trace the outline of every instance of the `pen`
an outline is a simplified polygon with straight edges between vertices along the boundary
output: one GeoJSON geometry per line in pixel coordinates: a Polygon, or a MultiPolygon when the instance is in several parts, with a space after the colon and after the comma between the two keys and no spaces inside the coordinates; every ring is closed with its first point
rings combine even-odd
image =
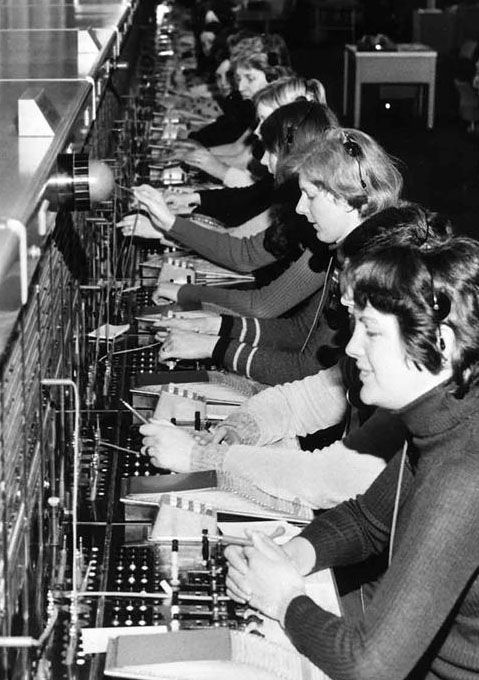
{"type": "Polygon", "coordinates": [[[124,406],[136,416],[139,420],[145,424],[148,424],[148,420],[133,407],[128,403],[124,400],[120,398],[120,400],[124,406]]]}
{"type": "MultiPolygon", "coordinates": [[[[217,539],[222,541],[221,542],[225,545],[253,546],[252,539],[248,537],[232,536],[224,534],[218,536],[217,539]]],[[[285,527],[279,526],[274,529],[272,533],[268,534],[264,534],[266,538],[273,539],[285,534],[285,527]]]]}
{"type": "MultiPolygon", "coordinates": [[[[224,546],[228,545],[249,546],[253,545],[251,538],[244,536],[235,536],[224,534],[219,534],[217,535],[208,535],[208,540],[214,543],[221,542],[224,546]]],[[[204,539],[204,536],[177,536],[176,539],[185,542],[203,543],[204,539]]],[[[152,543],[166,543],[176,538],[172,536],[163,535],[154,537],[147,540],[152,543]]],[[[265,537],[272,539],[284,535],[285,531],[284,527],[280,526],[273,530],[270,534],[264,533],[265,537]]],[[[127,499],[123,499],[128,503],[131,502],[127,499]]],[[[145,545],[143,542],[141,545],[145,545]]]]}

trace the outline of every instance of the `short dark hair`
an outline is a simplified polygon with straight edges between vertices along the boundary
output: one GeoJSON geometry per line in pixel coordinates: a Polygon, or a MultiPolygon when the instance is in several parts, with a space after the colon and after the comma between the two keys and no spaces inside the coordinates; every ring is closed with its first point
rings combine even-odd
{"type": "Polygon", "coordinates": [[[452,222],[445,216],[412,202],[400,201],[398,205],[388,207],[367,218],[354,230],[347,237],[342,245],[342,252],[345,259],[354,256],[363,249],[369,249],[377,245],[388,245],[393,242],[397,245],[404,244],[427,248],[445,240],[453,235],[452,222]]]}
{"type": "Polygon", "coordinates": [[[312,143],[322,131],[330,127],[339,125],[334,112],[326,105],[304,99],[284,105],[272,112],[262,124],[260,130],[261,138],[266,149],[280,156],[290,151],[293,144],[300,140],[302,144],[312,143]]]}
{"type": "Polygon", "coordinates": [[[444,323],[451,327],[454,333],[456,346],[452,362],[454,380],[456,384],[456,396],[462,397],[470,386],[479,381],[479,242],[465,237],[452,237],[441,243],[436,243],[429,247],[400,243],[384,242],[351,258],[342,274],[342,284],[352,291],[355,304],[362,309],[369,303],[380,312],[396,315],[408,356],[417,365],[437,375],[443,364],[443,358],[438,341],[439,324],[444,323]]]}

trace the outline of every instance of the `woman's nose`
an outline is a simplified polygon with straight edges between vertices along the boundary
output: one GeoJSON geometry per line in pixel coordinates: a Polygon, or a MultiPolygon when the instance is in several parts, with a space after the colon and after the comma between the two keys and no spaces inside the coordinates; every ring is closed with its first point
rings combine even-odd
{"type": "Polygon", "coordinates": [[[357,359],[361,354],[361,345],[360,340],[358,336],[357,326],[353,331],[350,339],[345,349],[346,354],[352,358],[357,359]]]}
{"type": "Polygon", "coordinates": [[[295,209],[297,214],[305,215],[305,202],[303,196],[301,196],[297,204],[295,209]]]}

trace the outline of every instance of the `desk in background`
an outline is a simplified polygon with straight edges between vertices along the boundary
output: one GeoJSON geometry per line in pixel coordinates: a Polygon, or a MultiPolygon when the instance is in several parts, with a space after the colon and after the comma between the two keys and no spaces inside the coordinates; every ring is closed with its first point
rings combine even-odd
{"type": "MultiPolygon", "coordinates": [[[[427,128],[432,129],[434,122],[434,110],[437,52],[423,45],[409,44],[398,44],[398,51],[359,51],[355,45],[347,44],[344,50],[343,112],[346,116],[348,112],[350,72],[354,81],[353,98],[353,126],[359,129],[361,112],[361,93],[363,84],[415,84],[428,86],[427,109],[427,128]]],[[[421,111],[423,104],[423,94],[421,90],[420,95],[420,105],[421,111]]]]}

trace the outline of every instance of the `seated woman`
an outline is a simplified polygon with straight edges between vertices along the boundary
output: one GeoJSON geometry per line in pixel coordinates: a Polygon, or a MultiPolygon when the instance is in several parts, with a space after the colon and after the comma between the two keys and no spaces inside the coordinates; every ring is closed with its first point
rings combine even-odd
{"type": "MultiPolygon", "coordinates": [[[[200,317],[196,312],[194,318],[170,318],[157,322],[160,327],[168,326],[170,333],[164,340],[160,353],[161,359],[199,359],[212,358],[216,367],[240,374],[264,384],[274,385],[301,379],[334,363],[349,331],[347,320],[338,305],[338,296],[332,294],[324,308],[324,318],[328,320],[328,327],[335,328],[337,342],[332,344],[322,331],[326,328],[318,321],[316,331],[310,335],[310,329],[314,326],[321,293],[317,293],[285,319],[262,319],[209,312],[200,317]],[[343,340],[339,337],[343,323],[343,340]]],[[[380,234],[410,227],[424,234],[427,230],[438,237],[447,235],[449,227],[448,222],[439,216],[414,204],[405,203],[395,207],[388,208],[370,217],[346,237],[337,250],[338,259],[343,260],[356,252],[380,234]]]]}
{"type": "MultiPolygon", "coordinates": [[[[320,264],[316,272],[309,267],[313,252],[299,244],[304,228],[309,228],[304,218],[297,218],[292,210],[296,196],[297,187],[289,185],[288,192],[283,185],[281,199],[289,210],[293,219],[287,228],[287,238],[281,250],[265,247],[266,230],[251,237],[236,238],[229,233],[214,231],[172,214],[164,202],[161,193],[154,189],[146,186],[135,188],[140,204],[144,203],[145,198],[161,212],[161,222],[151,222],[145,217],[133,215],[126,218],[118,224],[126,235],[134,234],[151,238],[161,236],[161,232],[154,225],[172,223],[168,234],[207,258],[236,271],[250,272],[274,263],[282,259],[287,267],[286,271],[268,285],[258,289],[232,291],[223,287],[217,301],[221,305],[221,294],[236,298],[244,310],[261,315],[261,309],[271,315],[276,315],[299,303],[320,288],[324,280],[324,272],[320,264]],[[288,306],[286,295],[289,289],[292,299],[288,306]],[[279,309],[275,314],[275,308],[279,305],[279,309]]],[[[288,132],[292,126],[300,126],[301,130],[298,134],[304,140],[313,141],[328,125],[334,125],[336,121],[334,114],[324,105],[302,101],[291,104],[276,111],[274,120],[263,123],[266,146],[270,149],[269,160],[273,170],[276,162],[276,154],[281,156],[289,152],[288,132]]],[[[166,296],[166,290],[158,287],[152,300],[166,296]]],[[[168,282],[167,290],[177,290],[178,286],[168,282]]],[[[281,225],[285,219],[280,215],[281,225]]],[[[196,306],[191,300],[189,306],[196,306]]]]}
{"type": "Polygon", "coordinates": [[[256,608],[280,622],[296,648],[332,678],[349,678],[356,680],[402,680],[409,678],[475,679],[479,677],[479,506],[477,499],[479,484],[479,385],[479,243],[465,238],[455,238],[424,251],[409,245],[380,247],[353,260],[348,267],[344,282],[352,300],[354,331],[346,351],[356,362],[362,384],[361,397],[364,402],[384,408],[402,422],[407,431],[407,443],[365,493],[321,514],[298,536],[280,548],[262,535],[253,535],[253,547],[225,549],[229,564],[227,583],[229,595],[256,608]],[[328,567],[360,563],[372,558],[383,561],[381,573],[363,589],[363,617],[351,620],[326,612],[305,595],[303,575],[328,567]]]}
{"type": "MultiPolygon", "coordinates": [[[[251,144],[247,142],[254,128],[254,110],[253,101],[254,95],[276,79],[294,74],[285,61],[289,62],[289,55],[278,47],[278,41],[285,45],[280,36],[269,35],[243,39],[236,47],[231,56],[230,65],[233,79],[242,102],[249,102],[250,117],[249,125],[234,143],[206,148],[195,149],[185,156],[185,162],[209,174],[229,187],[244,186],[254,183],[254,177],[246,168],[253,159],[251,144]]],[[[238,108],[243,111],[244,103],[238,108]]]]}
{"type": "MultiPolygon", "coordinates": [[[[371,408],[365,407],[359,397],[360,382],[351,361],[343,358],[338,364],[313,376],[265,390],[249,399],[218,426],[211,441],[203,446],[182,430],[157,421],[144,426],[141,431],[146,436],[143,443],[157,465],[179,471],[184,471],[214,468],[241,476],[247,475],[253,484],[274,496],[296,497],[314,507],[326,508],[365,490],[404,441],[404,428],[388,414],[379,413],[363,424],[371,415],[371,408]],[[342,421],[346,423],[344,440],[315,451],[313,455],[286,448],[279,442],[290,441],[296,436],[304,436],[336,425],[342,421]],[[373,443],[368,439],[368,432],[373,428],[375,435],[373,443]]],[[[372,221],[371,236],[355,252],[367,250],[380,238],[389,244],[412,243],[421,248],[446,239],[450,233],[440,222],[440,229],[425,220],[419,210],[395,210],[403,219],[385,221],[381,230],[375,224],[375,218],[366,221],[363,226],[372,221]]],[[[277,371],[281,372],[283,367],[276,365],[277,371]]]]}
{"type": "MultiPolygon", "coordinates": [[[[385,208],[397,204],[402,187],[402,178],[393,161],[373,138],[357,130],[331,128],[317,135],[317,142],[296,151],[292,162],[292,170],[298,174],[301,194],[296,210],[312,224],[318,240],[331,248],[333,252],[329,259],[327,280],[328,288],[335,277],[334,251],[339,243],[365,219],[385,208]]],[[[253,290],[237,290],[188,284],[182,285],[163,283],[157,288],[157,295],[193,307],[205,302],[213,303],[236,313],[265,318],[273,318],[285,313],[320,289],[324,283],[324,274],[318,275],[313,269],[310,254],[307,249],[283,274],[266,287],[253,290]]],[[[156,229],[178,238],[185,221],[174,217],[168,209],[160,193],[151,187],[144,185],[134,189],[135,198],[149,213],[154,229],[149,229],[148,236],[156,229]]],[[[318,320],[327,298],[327,293],[318,300],[318,320]]],[[[217,261],[214,247],[208,257],[217,261]]],[[[293,128],[291,139],[293,144],[296,132],[293,128]]],[[[199,249],[193,244],[189,238],[189,245],[199,249]]],[[[206,255],[203,243],[201,252],[206,255]]]]}
{"type": "MultiPolygon", "coordinates": [[[[265,177],[249,187],[216,189],[197,191],[176,188],[172,191],[165,191],[164,196],[169,208],[176,214],[187,214],[194,209],[219,221],[226,227],[236,227],[266,210],[282,196],[280,187],[274,188],[274,176],[268,173],[265,177]]],[[[262,123],[277,109],[291,103],[304,100],[326,104],[325,90],[321,82],[315,79],[306,79],[294,76],[277,79],[254,96],[257,125],[255,132],[259,133],[262,123]]],[[[330,125],[337,124],[331,121],[330,125]]]]}

